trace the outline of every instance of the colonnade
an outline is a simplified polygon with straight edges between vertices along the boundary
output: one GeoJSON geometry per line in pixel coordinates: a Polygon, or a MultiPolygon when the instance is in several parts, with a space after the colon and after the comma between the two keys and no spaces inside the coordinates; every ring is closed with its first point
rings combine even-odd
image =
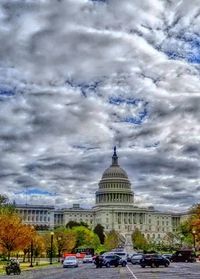
{"type": "Polygon", "coordinates": [[[103,193],[101,194],[97,194],[96,197],[96,201],[97,205],[99,203],[110,203],[114,202],[129,203],[133,203],[133,196],[132,194],[118,193],[103,193]]]}
{"type": "Polygon", "coordinates": [[[145,222],[145,215],[144,213],[140,213],[124,212],[119,212],[115,213],[115,222],[119,224],[144,224],[145,222]]]}

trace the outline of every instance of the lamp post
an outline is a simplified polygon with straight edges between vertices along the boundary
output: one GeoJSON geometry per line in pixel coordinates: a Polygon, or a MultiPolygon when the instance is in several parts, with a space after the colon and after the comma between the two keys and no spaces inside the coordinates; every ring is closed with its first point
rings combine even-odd
{"type": "Polygon", "coordinates": [[[60,256],[61,252],[61,242],[62,238],[59,236],[57,240],[58,242],[58,262],[60,262],[60,258],[61,254],[60,256]]]}
{"type": "Polygon", "coordinates": [[[52,264],[53,252],[53,240],[54,232],[51,232],[50,246],[50,264],[52,264]]]}
{"type": "MultiPolygon", "coordinates": [[[[30,254],[30,267],[33,267],[33,236],[32,234],[31,239],[30,254]]],[[[35,230],[34,226],[31,226],[32,233],[34,233],[34,228],[35,230]]]]}
{"type": "Polygon", "coordinates": [[[196,231],[194,230],[192,231],[193,239],[193,243],[194,251],[196,251],[196,231]]]}
{"type": "Polygon", "coordinates": [[[30,249],[31,247],[30,254],[31,252],[30,257],[30,267],[33,267],[33,239],[31,239],[31,245],[30,249]]]}

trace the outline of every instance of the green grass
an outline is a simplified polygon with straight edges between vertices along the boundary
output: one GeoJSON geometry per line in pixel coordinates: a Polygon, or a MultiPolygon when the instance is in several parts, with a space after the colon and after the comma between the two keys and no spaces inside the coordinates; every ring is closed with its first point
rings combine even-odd
{"type": "MultiPolygon", "coordinates": [[[[24,263],[20,263],[21,270],[24,271],[36,269],[46,268],[44,267],[50,266],[49,262],[45,262],[39,263],[37,266],[35,262],[33,265],[33,267],[30,267],[30,263],[28,262],[24,263]]],[[[6,262],[3,262],[5,263],[0,262],[0,275],[6,274],[5,273],[5,268],[4,268],[6,264],[6,262]]],[[[59,266],[61,264],[57,262],[53,262],[52,266],[53,264],[54,266],[57,265],[59,266]]]]}

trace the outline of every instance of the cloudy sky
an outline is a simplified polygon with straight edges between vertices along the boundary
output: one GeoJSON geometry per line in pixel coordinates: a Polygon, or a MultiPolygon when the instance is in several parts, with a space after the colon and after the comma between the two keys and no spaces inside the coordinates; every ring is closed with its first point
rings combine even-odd
{"type": "Polygon", "coordinates": [[[0,177],[1,193],[18,203],[45,204],[67,207],[79,202],[84,208],[94,205],[94,195],[103,172],[110,164],[113,151],[113,146],[117,146],[120,165],[127,171],[135,194],[135,203],[139,206],[154,206],[158,209],[180,211],[185,210],[200,200],[200,31],[200,15],[199,0],[101,0],[0,0],[0,177]]]}

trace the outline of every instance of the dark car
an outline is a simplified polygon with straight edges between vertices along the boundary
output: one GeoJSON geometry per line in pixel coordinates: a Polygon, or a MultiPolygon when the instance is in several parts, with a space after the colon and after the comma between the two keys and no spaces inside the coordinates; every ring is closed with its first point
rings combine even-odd
{"type": "Polygon", "coordinates": [[[120,256],[113,254],[109,255],[105,255],[103,258],[103,260],[102,265],[107,267],[114,266],[116,267],[120,265],[124,267],[127,265],[127,261],[123,259],[120,256]]]}
{"type": "Polygon", "coordinates": [[[175,252],[172,256],[171,261],[174,262],[196,262],[196,256],[194,251],[192,250],[179,250],[175,252]]]}
{"type": "Polygon", "coordinates": [[[138,264],[140,264],[140,260],[143,258],[143,254],[134,254],[131,258],[131,262],[133,265],[138,264]]]}
{"type": "Polygon", "coordinates": [[[168,259],[161,255],[157,254],[145,254],[140,261],[140,266],[143,268],[147,267],[145,266],[156,267],[160,267],[158,266],[162,265],[166,267],[168,267],[170,263],[170,261],[168,259]]]}
{"type": "Polygon", "coordinates": [[[15,275],[20,275],[21,271],[19,263],[17,261],[11,260],[12,261],[8,262],[6,268],[5,266],[6,274],[9,275],[12,273],[15,275]]]}

